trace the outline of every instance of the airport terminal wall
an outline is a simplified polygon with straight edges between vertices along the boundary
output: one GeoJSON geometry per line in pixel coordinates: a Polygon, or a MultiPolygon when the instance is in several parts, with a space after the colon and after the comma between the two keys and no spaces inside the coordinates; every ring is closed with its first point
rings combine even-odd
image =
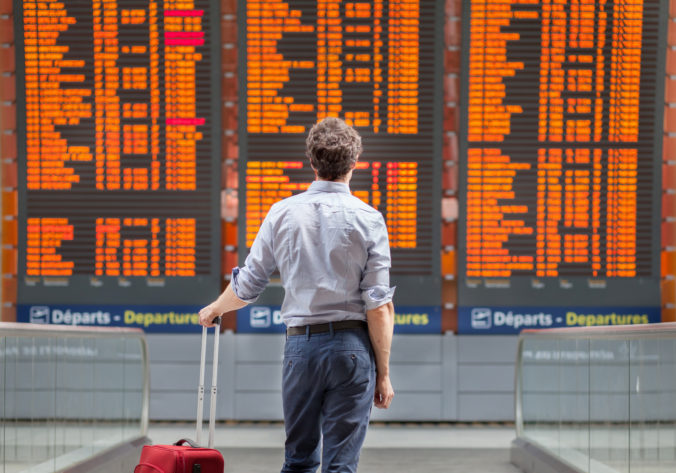
{"type": "MultiPolygon", "coordinates": [[[[232,268],[243,263],[264,215],[274,202],[306,189],[314,176],[303,155],[304,138],[312,122],[336,114],[354,125],[363,136],[365,151],[354,174],[353,194],[382,212],[391,237],[397,327],[393,352],[393,376],[397,397],[391,411],[373,413],[378,420],[512,421],[516,336],[521,329],[650,323],[676,320],[676,1],[375,0],[371,2],[222,0],[80,1],[0,0],[0,156],[2,160],[2,320],[67,325],[140,327],[146,331],[151,349],[151,419],[191,419],[199,336],[195,313],[229,283],[232,268]]],[[[280,282],[277,276],[254,306],[227,317],[221,358],[222,376],[219,419],[281,419],[280,372],[282,335],[280,282]]]]}

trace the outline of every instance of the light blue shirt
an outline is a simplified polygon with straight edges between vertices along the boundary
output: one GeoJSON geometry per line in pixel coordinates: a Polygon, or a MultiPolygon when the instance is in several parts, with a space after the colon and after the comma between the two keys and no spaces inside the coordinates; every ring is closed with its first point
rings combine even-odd
{"type": "Polygon", "coordinates": [[[283,320],[288,327],[346,320],[366,320],[366,310],[371,310],[391,301],[395,289],[389,287],[389,270],[391,262],[387,230],[382,214],[351,194],[348,185],[344,183],[318,180],[313,182],[307,191],[275,203],[265,217],[243,267],[233,269],[232,284],[234,293],[244,302],[254,302],[263,291],[275,269],[279,269],[285,294],[282,310],[283,320]]]}

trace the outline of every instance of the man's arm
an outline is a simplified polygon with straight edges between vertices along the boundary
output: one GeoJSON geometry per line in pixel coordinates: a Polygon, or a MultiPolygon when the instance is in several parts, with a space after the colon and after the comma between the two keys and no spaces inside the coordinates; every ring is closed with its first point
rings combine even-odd
{"type": "Polygon", "coordinates": [[[389,373],[389,362],[394,323],[394,307],[391,301],[374,309],[366,311],[369,334],[376,360],[376,367],[377,373],[374,401],[376,407],[386,409],[390,406],[394,393],[391,383],[389,373]]]}
{"type": "Polygon", "coordinates": [[[233,268],[232,278],[230,283],[219,297],[213,302],[200,310],[200,324],[207,327],[214,327],[213,320],[225,313],[239,309],[255,301],[266,286],[270,277],[276,266],[272,245],[273,233],[271,217],[275,205],[266,216],[259,230],[248,255],[242,268],[233,268]]]}
{"type": "Polygon", "coordinates": [[[213,302],[207,306],[201,309],[199,313],[200,317],[200,324],[207,327],[212,327],[216,325],[213,322],[214,319],[226,313],[245,307],[248,303],[238,298],[234,292],[231,285],[228,285],[221,295],[213,302]]]}

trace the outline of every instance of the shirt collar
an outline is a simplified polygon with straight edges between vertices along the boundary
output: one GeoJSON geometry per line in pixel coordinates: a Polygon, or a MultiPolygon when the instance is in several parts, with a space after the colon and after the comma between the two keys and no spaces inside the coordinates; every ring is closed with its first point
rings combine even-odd
{"type": "Polygon", "coordinates": [[[350,194],[350,190],[348,184],[342,182],[328,181],[315,180],[311,184],[308,190],[312,192],[324,192],[345,193],[350,194]]]}

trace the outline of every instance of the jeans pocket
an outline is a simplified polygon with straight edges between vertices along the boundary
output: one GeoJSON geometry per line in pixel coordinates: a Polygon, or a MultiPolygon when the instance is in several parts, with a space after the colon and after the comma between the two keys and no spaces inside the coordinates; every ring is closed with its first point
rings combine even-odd
{"type": "Polygon", "coordinates": [[[285,355],[282,362],[282,378],[283,386],[291,389],[295,389],[294,386],[304,382],[307,378],[307,360],[298,355],[285,355]]]}
{"type": "Polygon", "coordinates": [[[369,382],[369,375],[372,370],[372,365],[369,353],[362,349],[358,350],[347,350],[334,352],[332,359],[330,380],[331,388],[352,385],[361,385],[369,382]]]}

